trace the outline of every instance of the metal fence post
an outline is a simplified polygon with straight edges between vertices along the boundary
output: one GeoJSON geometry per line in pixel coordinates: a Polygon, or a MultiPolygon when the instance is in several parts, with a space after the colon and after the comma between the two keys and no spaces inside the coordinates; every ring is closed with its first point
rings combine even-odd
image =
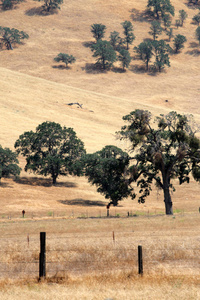
{"type": "Polygon", "coordinates": [[[142,251],[142,247],[140,244],[138,247],[138,274],[143,275],[143,262],[142,251]]]}

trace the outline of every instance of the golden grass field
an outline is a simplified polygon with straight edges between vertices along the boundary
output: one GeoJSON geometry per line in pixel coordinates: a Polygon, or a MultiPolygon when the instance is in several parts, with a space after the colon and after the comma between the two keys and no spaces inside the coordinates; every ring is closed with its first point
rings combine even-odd
{"type": "MultiPolygon", "coordinates": [[[[125,149],[127,145],[115,139],[115,133],[123,124],[122,117],[137,108],[148,109],[154,116],[174,110],[182,113],[193,114],[196,121],[200,124],[199,86],[200,70],[199,63],[200,49],[195,36],[196,25],[192,24],[192,18],[198,11],[181,0],[171,1],[175,8],[176,14],[173,20],[174,34],[180,33],[188,37],[184,48],[179,54],[170,56],[171,67],[158,74],[145,73],[142,69],[143,63],[135,59],[131,63],[130,69],[124,73],[120,72],[119,65],[115,62],[115,69],[105,72],[100,72],[94,69],[95,61],[88,46],[94,40],[89,27],[94,23],[101,23],[107,26],[105,39],[108,39],[111,31],[118,31],[122,35],[121,23],[125,20],[132,21],[136,38],[131,47],[131,54],[134,58],[133,47],[149,36],[150,23],[140,17],[146,8],[147,1],[120,0],[89,0],[65,1],[57,13],[44,16],[37,14],[42,3],[28,0],[17,5],[15,9],[0,13],[0,26],[17,28],[28,33],[30,38],[21,45],[15,46],[13,51],[2,50],[0,60],[0,97],[1,101],[0,118],[0,145],[12,148],[18,136],[25,131],[34,130],[36,126],[44,121],[55,121],[67,127],[73,127],[84,143],[87,151],[92,152],[99,150],[105,145],[112,144],[125,149]],[[76,62],[67,70],[52,60],[60,52],[68,53],[76,56],[76,62]],[[188,15],[183,27],[176,29],[174,25],[180,9],[184,9],[188,15]],[[68,106],[69,101],[83,103],[83,109],[73,106],[68,106]]],[[[62,285],[58,285],[54,282],[36,283],[35,277],[25,278],[2,279],[0,295],[1,299],[85,299],[200,299],[199,261],[193,258],[193,249],[188,255],[187,248],[199,249],[199,185],[192,181],[189,185],[178,186],[175,182],[177,190],[173,195],[175,218],[161,215],[164,211],[163,195],[154,190],[143,206],[129,199],[125,200],[116,208],[111,208],[111,215],[120,215],[122,218],[100,219],[77,219],[77,217],[97,217],[106,215],[105,206],[107,202],[84,178],[60,177],[57,186],[52,186],[50,180],[22,171],[20,180],[2,179],[0,199],[0,219],[1,259],[12,265],[14,255],[8,256],[4,250],[9,246],[14,250],[20,251],[26,247],[26,235],[30,234],[30,248],[34,254],[31,258],[37,257],[39,249],[39,231],[46,231],[52,244],[49,249],[56,241],[55,237],[70,236],[72,250],[77,248],[77,262],[86,250],[97,260],[96,251],[116,247],[136,247],[140,242],[147,250],[152,250],[152,254],[145,253],[147,261],[155,260],[154,251],[156,247],[165,248],[164,257],[168,254],[172,265],[164,264],[161,256],[156,258],[159,263],[148,269],[142,280],[137,275],[137,271],[134,267],[132,272],[116,270],[114,274],[98,272],[98,265],[92,265],[95,272],[84,274],[84,265],[78,277],[71,274],[64,274],[65,279],[62,285]],[[114,229],[116,233],[116,243],[114,247],[111,237],[114,229]],[[125,218],[128,210],[139,217],[125,218]],[[25,208],[26,218],[21,220],[21,212],[25,208]],[[37,241],[33,246],[31,241],[32,237],[37,241]]],[[[29,259],[22,252],[17,259],[29,259]]],[[[20,166],[24,167],[24,159],[20,157],[20,166]]],[[[126,256],[126,263],[129,264],[129,252],[126,256]]],[[[117,256],[113,254],[112,261],[116,260],[117,256]]]]}

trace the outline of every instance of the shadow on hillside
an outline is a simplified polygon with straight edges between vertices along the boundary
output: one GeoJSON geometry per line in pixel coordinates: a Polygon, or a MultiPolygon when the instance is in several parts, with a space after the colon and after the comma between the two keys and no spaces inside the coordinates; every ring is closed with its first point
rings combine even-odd
{"type": "Polygon", "coordinates": [[[0,188],[14,188],[8,183],[4,183],[0,182],[0,188]]]}
{"type": "Polygon", "coordinates": [[[52,68],[57,69],[63,70],[67,70],[71,68],[70,67],[65,65],[53,65],[52,68]]]}
{"type": "Polygon", "coordinates": [[[95,64],[87,63],[86,62],[85,67],[82,67],[82,70],[89,74],[96,74],[103,73],[107,73],[107,70],[103,70],[101,66],[99,64],[95,64]]]}
{"type": "Polygon", "coordinates": [[[190,45],[190,47],[194,50],[187,51],[186,53],[190,55],[197,56],[199,56],[200,54],[200,45],[199,44],[195,42],[191,42],[190,45]],[[194,49],[195,48],[197,49],[194,49]]]}
{"type": "Polygon", "coordinates": [[[83,42],[82,45],[87,48],[91,48],[92,45],[96,43],[94,42],[91,41],[87,42],[83,42]]]}
{"type": "Polygon", "coordinates": [[[30,9],[25,12],[26,15],[29,16],[33,16],[37,15],[42,16],[46,16],[55,14],[59,13],[55,10],[53,10],[49,12],[44,11],[42,7],[34,7],[30,9]]]}
{"type": "Polygon", "coordinates": [[[199,3],[195,3],[195,1],[191,2],[184,2],[184,3],[189,9],[193,9],[194,10],[198,8],[199,8],[199,3]]]}
{"type": "Polygon", "coordinates": [[[77,185],[75,183],[71,182],[58,182],[54,185],[52,184],[52,180],[51,178],[47,178],[29,177],[21,177],[15,180],[18,184],[34,186],[40,186],[49,187],[53,186],[60,187],[76,187],[77,185]]]}
{"type": "Polygon", "coordinates": [[[156,19],[155,18],[153,12],[151,12],[151,11],[147,9],[141,12],[135,8],[130,11],[131,13],[131,18],[133,21],[144,22],[151,22],[156,19]]]}
{"type": "Polygon", "coordinates": [[[59,200],[57,201],[65,205],[83,206],[99,206],[103,207],[106,206],[106,203],[101,201],[97,201],[85,200],[81,198],[76,198],[78,199],[68,200],[59,200]]]}
{"type": "Polygon", "coordinates": [[[126,69],[123,70],[122,66],[121,68],[119,67],[112,67],[112,71],[115,73],[126,73],[126,69]]]}

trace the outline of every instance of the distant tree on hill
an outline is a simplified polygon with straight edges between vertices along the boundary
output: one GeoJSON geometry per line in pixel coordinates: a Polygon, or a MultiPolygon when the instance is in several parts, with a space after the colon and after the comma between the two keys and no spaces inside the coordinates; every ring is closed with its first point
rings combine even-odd
{"type": "Polygon", "coordinates": [[[168,30],[166,29],[169,28],[171,25],[171,18],[170,14],[164,14],[163,18],[162,18],[164,25],[164,30],[168,30]]]}
{"type": "Polygon", "coordinates": [[[116,60],[116,54],[110,42],[103,40],[101,40],[101,39],[97,41],[97,43],[92,45],[91,47],[91,51],[94,52],[93,55],[93,57],[97,57],[97,64],[99,64],[104,70],[108,67],[112,66],[112,65],[116,60]]]}
{"type": "Polygon", "coordinates": [[[96,40],[96,42],[104,37],[106,28],[106,26],[100,23],[101,24],[95,24],[91,25],[91,31],[93,35],[93,36],[96,40]]]}
{"type": "Polygon", "coordinates": [[[200,45],[200,26],[198,26],[195,32],[196,38],[199,42],[200,45]]]}
{"type": "Polygon", "coordinates": [[[149,68],[149,63],[151,58],[153,54],[153,46],[151,41],[145,41],[141,43],[136,47],[134,47],[135,52],[140,56],[138,57],[146,63],[146,68],[147,72],[149,68]]]}
{"type": "Polygon", "coordinates": [[[78,138],[77,138],[76,134],[72,128],[61,127],[61,125],[57,123],[53,122],[43,122],[42,124],[38,125],[35,132],[31,131],[25,133],[19,136],[19,139],[15,142],[15,146],[17,153],[21,153],[26,158],[26,162],[25,171],[30,171],[40,175],[46,176],[50,175],[52,178],[54,184],[56,184],[57,177],[60,175],[80,175],[82,171],[80,165],[78,161],[83,154],[85,154],[84,143],[78,138]]]}
{"type": "Polygon", "coordinates": [[[2,4],[2,9],[4,10],[8,10],[13,8],[15,4],[16,4],[23,1],[24,0],[1,0],[2,4]]]}
{"type": "Polygon", "coordinates": [[[148,2],[147,7],[153,10],[153,12],[157,19],[163,18],[166,13],[168,13],[174,16],[174,8],[170,1],[171,0],[148,0],[148,2]]]}
{"type": "Polygon", "coordinates": [[[171,39],[173,36],[173,29],[172,28],[168,28],[170,29],[166,31],[166,35],[168,36],[169,41],[171,41],[171,39]]]}
{"type": "Polygon", "coordinates": [[[200,13],[196,14],[198,15],[195,15],[192,19],[194,23],[196,23],[199,27],[200,21],[200,13]]]}
{"type": "Polygon", "coordinates": [[[169,54],[172,50],[170,46],[163,40],[158,40],[160,41],[155,40],[153,43],[154,52],[155,58],[155,62],[154,64],[156,68],[157,68],[160,73],[163,68],[164,70],[165,65],[169,67],[170,67],[169,54]]]}
{"type": "Polygon", "coordinates": [[[63,0],[36,0],[39,2],[43,1],[44,3],[44,5],[42,5],[43,11],[49,12],[51,10],[60,9],[60,6],[59,5],[63,3],[63,0]]]}
{"type": "Polygon", "coordinates": [[[59,62],[61,61],[62,62],[66,64],[66,69],[68,66],[68,64],[71,64],[75,62],[76,60],[74,56],[63,53],[59,53],[54,59],[54,61],[59,62]]]}
{"type": "Polygon", "coordinates": [[[18,44],[22,44],[22,40],[27,39],[29,38],[28,34],[24,32],[13,28],[11,29],[7,27],[4,27],[0,26],[0,39],[3,45],[4,43],[6,47],[9,50],[13,50],[13,46],[12,46],[14,43],[18,44]]]}
{"type": "Polygon", "coordinates": [[[114,31],[110,33],[110,44],[113,46],[114,50],[119,50],[121,47],[123,43],[123,41],[121,37],[120,37],[118,32],[114,31]]]}
{"type": "Polygon", "coordinates": [[[188,15],[187,16],[186,10],[185,12],[182,8],[182,10],[179,10],[179,17],[181,24],[182,27],[183,25],[183,24],[186,19],[188,15]]]}
{"type": "Polygon", "coordinates": [[[179,50],[183,48],[184,48],[184,44],[187,40],[185,36],[179,34],[175,36],[174,41],[173,39],[175,49],[175,53],[178,53],[179,50]]]}
{"type": "Polygon", "coordinates": [[[149,34],[152,35],[154,40],[158,38],[158,34],[159,35],[161,34],[163,30],[159,21],[154,20],[154,21],[151,22],[151,24],[149,34]]]}
{"type": "Polygon", "coordinates": [[[133,40],[135,39],[135,35],[133,33],[133,26],[131,22],[129,21],[124,21],[124,22],[120,24],[123,26],[125,38],[124,39],[124,43],[126,44],[126,48],[127,50],[129,49],[129,45],[132,44],[133,40]]]}
{"type": "Polygon", "coordinates": [[[15,152],[14,152],[8,148],[2,148],[1,144],[0,146],[0,182],[2,177],[7,177],[11,175],[12,175],[16,176],[20,174],[21,169],[18,165],[17,153],[15,152]]]}
{"type": "Polygon", "coordinates": [[[125,68],[128,68],[130,64],[131,60],[131,57],[129,51],[125,49],[120,49],[122,50],[119,50],[118,60],[120,61],[122,65],[123,70],[124,72],[125,68]]]}

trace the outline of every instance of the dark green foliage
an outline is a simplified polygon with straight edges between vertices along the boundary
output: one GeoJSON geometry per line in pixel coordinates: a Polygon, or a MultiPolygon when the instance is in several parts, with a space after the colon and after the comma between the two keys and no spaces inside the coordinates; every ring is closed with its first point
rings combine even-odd
{"type": "Polygon", "coordinates": [[[171,39],[173,36],[173,29],[172,28],[168,28],[170,29],[166,31],[166,36],[167,34],[170,42],[171,40],[171,39]]]}
{"type": "Polygon", "coordinates": [[[165,65],[169,67],[170,67],[169,54],[172,50],[170,46],[167,44],[166,44],[164,40],[160,40],[158,41],[154,41],[153,43],[155,59],[155,63],[154,64],[156,68],[157,68],[160,73],[163,68],[164,70],[165,65]]]}
{"type": "Polygon", "coordinates": [[[146,197],[150,194],[152,183],[155,182],[158,187],[163,190],[166,210],[166,214],[173,214],[172,203],[170,192],[170,188],[174,190],[171,180],[175,178],[179,178],[179,183],[182,184],[185,182],[189,183],[189,175],[192,174],[196,180],[200,181],[200,140],[195,136],[196,128],[194,131],[195,124],[191,116],[182,115],[175,112],[171,112],[166,115],[161,115],[155,119],[154,125],[151,120],[151,116],[150,112],[142,110],[135,110],[123,118],[127,125],[123,126],[118,135],[120,139],[126,139],[131,142],[132,162],[132,166],[129,170],[129,183],[136,181],[138,186],[140,195],[138,200],[140,203],[144,203],[146,197]]]}
{"type": "Polygon", "coordinates": [[[148,0],[148,2],[147,7],[152,9],[154,14],[157,19],[161,18],[160,17],[160,15],[162,19],[167,12],[173,16],[174,16],[174,8],[171,3],[170,0],[148,0]]]}
{"type": "Polygon", "coordinates": [[[126,48],[127,50],[129,49],[129,45],[132,44],[133,40],[135,39],[135,35],[133,33],[133,26],[131,22],[129,21],[124,21],[124,22],[120,24],[123,26],[125,38],[124,39],[124,43],[126,44],[126,48]]]}
{"type": "Polygon", "coordinates": [[[50,10],[60,9],[60,6],[59,5],[63,3],[63,0],[36,0],[40,2],[43,1],[44,3],[44,5],[42,5],[43,10],[47,12],[52,11],[50,10]]]}
{"type": "Polygon", "coordinates": [[[200,21],[200,13],[196,14],[198,15],[195,15],[192,19],[194,23],[196,23],[199,27],[200,21]]]}
{"type": "Polygon", "coordinates": [[[91,31],[93,35],[93,36],[96,40],[97,41],[103,38],[105,34],[106,26],[100,23],[101,24],[95,24],[91,25],[91,31]]]}
{"type": "Polygon", "coordinates": [[[169,28],[171,25],[171,18],[170,14],[164,14],[163,18],[162,18],[164,25],[166,31],[168,27],[169,28]]]}
{"type": "Polygon", "coordinates": [[[7,177],[11,175],[17,176],[18,175],[19,175],[21,170],[19,166],[18,165],[17,153],[12,151],[8,148],[2,148],[1,144],[0,147],[0,181],[2,177],[7,177]]]}
{"type": "Polygon", "coordinates": [[[182,8],[182,10],[179,10],[179,17],[181,24],[182,27],[183,25],[183,24],[186,19],[188,15],[187,16],[186,10],[185,12],[182,8]]]}
{"type": "Polygon", "coordinates": [[[105,146],[102,150],[95,153],[86,155],[83,159],[84,163],[84,170],[85,175],[90,183],[97,186],[97,191],[105,196],[106,199],[111,199],[109,205],[112,204],[116,206],[120,200],[129,196],[132,190],[128,184],[128,182],[125,178],[125,173],[129,163],[129,158],[128,154],[124,152],[120,149],[114,146],[105,146]]]}
{"type": "Polygon", "coordinates": [[[148,71],[149,66],[149,62],[153,54],[153,49],[152,42],[150,41],[145,41],[141,43],[137,46],[139,47],[134,47],[135,52],[140,56],[138,57],[146,63],[146,70],[148,71]]]}
{"type": "Polygon", "coordinates": [[[53,59],[57,62],[61,62],[60,61],[65,63],[67,68],[69,63],[70,64],[71,64],[75,62],[76,61],[75,57],[74,57],[71,55],[69,55],[64,53],[60,53],[53,59]]]}
{"type": "Polygon", "coordinates": [[[117,50],[121,49],[123,42],[122,38],[120,37],[118,32],[114,31],[110,33],[110,43],[114,49],[115,50],[119,51],[117,50]]]}
{"type": "Polygon", "coordinates": [[[162,32],[162,30],[163,30],[159,21],[155,21],[155,20],[151,22],[151,24],[149,34],[153,36],[154,41],[158,38],[158,34],[159,36],[162,32]]]}
{"type": "Polygon", "coordinates": [[[125,49],[120,49],[122,50],[119,50],[118,60],[122,63],[123,72],[125,69],[126,68],[128,68],[130,64],[131,60],[131,57],[129,51],[125,49]]]}
{"type": "Polygon", "coordinates": [[[200,26],[198,26],[195,32],[196,39],[199,41],[199,45],[200,43],[200,26]]]}
{"type": "Polygon", "coordinates": [[[187,40],[186,37],[180,34],[179,34],[175,36],[174,41],[173,39],[175,49],[175,53],[178,53],[179,50],[183,48],[184,48],[184,44],[187,40]]]}
{"type": "Polygon", "coordinates": [[[65,175],[69,174],[76,175],[81,175],[81,168],[78,162],[80,158],[85,152],[84,146],[82,141],[77,138],[76,134],[72,128],[61,127],[61,125],[57,123],[53,122],[44,122],[38,126],[35,132],[31,131],[23,133],[15,143],[15,147],[19,153],[26,157],[26,162],[25,171],[30,171],[40,175],[46,176],[51,175],[54,185],[56,182],[56,180],[59,175],[65,175]]]}
{"type": "Polygon", "coordinates": [[[94,53],[93,52],[93,57],[97,57],[97,64],[99,64],[104,70],[108,67],[112,66],[113,62],[117,61],[116,60],[116,54],[113,48],[110,43],[110,42],[104,40],[104,41],[100,39],[101,40],[98,40],[96,44],[92,45],[91,49],[94,53]]]}
{"type": "Polygon", "coordinates": [[[3,45],[4,44],[8,50],[13,50],[13,46],[12,45],[13,43],[22,44],[22,40],[27,39],[29,38],[28,34],[22,31],[20,31],[16,29],[12,28],[13,29],[6,27],[1,27],[0,25],[0,34],[1,38],[0,39],[3,45]]]}
{"type": "Polygon", "coordinates": [[[4,10],[8,10],[13,8],[15,4],[16,4],[23,1],[24,0],[1,0],[2,4],[2,9],[4,10]]]}

